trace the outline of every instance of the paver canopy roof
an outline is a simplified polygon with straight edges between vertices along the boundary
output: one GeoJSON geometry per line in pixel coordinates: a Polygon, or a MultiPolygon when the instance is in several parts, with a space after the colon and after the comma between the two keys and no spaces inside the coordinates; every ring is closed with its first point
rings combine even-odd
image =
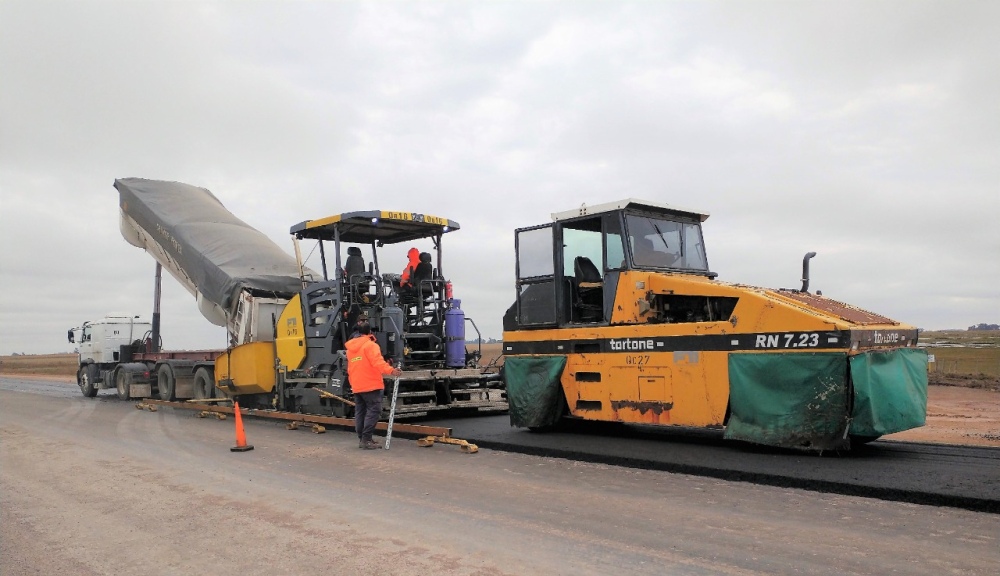
{"type": "Polygon", "coordinates": [[[318,220],[305,221],[291,227],[290,232],[300,238],[327,240],[334,240],[335,229],[339,229],[340,241],[352,243],[367,243],[378,241],[384,244],[393,244],[431,237],[459,229],[459,223],[447,219],[431,215],[407,212],[379,211],[360,211],[341,214],[318,220]]]}

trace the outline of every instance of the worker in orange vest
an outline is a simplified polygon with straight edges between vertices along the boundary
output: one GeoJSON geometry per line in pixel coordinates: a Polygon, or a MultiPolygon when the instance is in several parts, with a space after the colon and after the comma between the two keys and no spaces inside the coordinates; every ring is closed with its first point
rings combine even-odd
{"type": "Polygon", "coordinates": [[[373,441],[373,433],[381,412],[384,388],[383,375],[401,376],[400,368],[395,368],[385,361],[368,322],[363,322],[358,325],[359,335],[346,343],[346,348],[348,363],[348,378],[355,401],[355,418],[356,430],[359,440],[359,448],[371,450],[381,448],[381,445],[373,441]]]}
{"type": "Polygon", "coordinates": [[[419,256],[420,252],[416,247],[412,247],[407,253],[408,261],[401,275],[400,282],[400,287],[412,287],[410,281],[412,273],[420,262],[419,256]]]}

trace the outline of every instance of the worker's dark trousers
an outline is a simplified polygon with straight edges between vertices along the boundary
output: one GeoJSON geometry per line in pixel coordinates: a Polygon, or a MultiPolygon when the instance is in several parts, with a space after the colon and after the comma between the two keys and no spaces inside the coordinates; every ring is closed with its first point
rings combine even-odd
{"type": "Polygon", "coordinates": [[[372,439],[373,433],[381,412],[382,402],[383,390],[378,390],[374,391],[355,394],[355,412],[356,430],[360,441],[367,441],[372,439]]]}

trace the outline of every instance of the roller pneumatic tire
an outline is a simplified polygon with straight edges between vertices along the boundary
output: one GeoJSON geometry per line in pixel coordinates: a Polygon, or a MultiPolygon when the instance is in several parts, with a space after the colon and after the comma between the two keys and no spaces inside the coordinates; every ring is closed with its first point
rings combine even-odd
{"type": "Polygon", "coordinates": [[[125,370],[120,369],[116,371],[114,378],[116,386],[118,398],[122,400],[130,400],[130,385],[125,370]]]}
{"type": "Polygon", "coordinates": [[[882,437],[880,435],[876,436],[871,436],[849,435],[850,442],[852,446],[858,446],[865,445],[882,437]]]}
{"type": "Polygon", "coordinates": [[[175,380],[173,371],[170,365],[164,364],[157,369],[157,391],[160,399],[166,401],[171,401],[175,400],[175,380]]]}
{"type": "Polygon", "coordinates": [[[194,398],[202,400],[216,398],[216,391],[214,379],[212,371],[205,367],[200,367],[195,371],[193,383],[193,388],[194,398]]]}
{"type": "Polygon", "coordinates": [[[88,364],[80,367],[77,374],[78,384],[80,386],[82,394],[86,397],[95,397],[97,393],[97,387],[96,382],[98,367],[92,364],[88,364]]]}

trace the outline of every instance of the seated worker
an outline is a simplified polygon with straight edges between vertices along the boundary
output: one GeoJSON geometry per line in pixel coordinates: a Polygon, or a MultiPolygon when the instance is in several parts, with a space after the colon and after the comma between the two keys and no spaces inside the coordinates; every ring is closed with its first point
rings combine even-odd
{"type": "Polygon", "coordinates": [[[420,253],[417,248],[413,247],[407,252],[408,261],[402,273],[400,280],[400,288],[412,288],[411,279],[412,274],[420,262],[420,253]]]}
{"type": "Polygon", "coordinates": [[[407,285],[400,288],[400,302],[404,312],[404,316],[408,322],[415,319],[419,321],[424,318],[424,307],[429,304],[427,300],[434,295],[434,289],[430,281],[434,272],[431,253],[422,252],[418,255],[419,260],[416,266],[410,269],[410,274],[407,285]]]}
{"type": "Polygon", "coordinates": [[[410,280],[414,288],[419,288],[426,293],[428,289],[427,285],[421,285],[421,281],[431,279],[433,272],[432,257],[430,253],[422,252],[419,255],[419,263],[414,268],[410,280]]]}

